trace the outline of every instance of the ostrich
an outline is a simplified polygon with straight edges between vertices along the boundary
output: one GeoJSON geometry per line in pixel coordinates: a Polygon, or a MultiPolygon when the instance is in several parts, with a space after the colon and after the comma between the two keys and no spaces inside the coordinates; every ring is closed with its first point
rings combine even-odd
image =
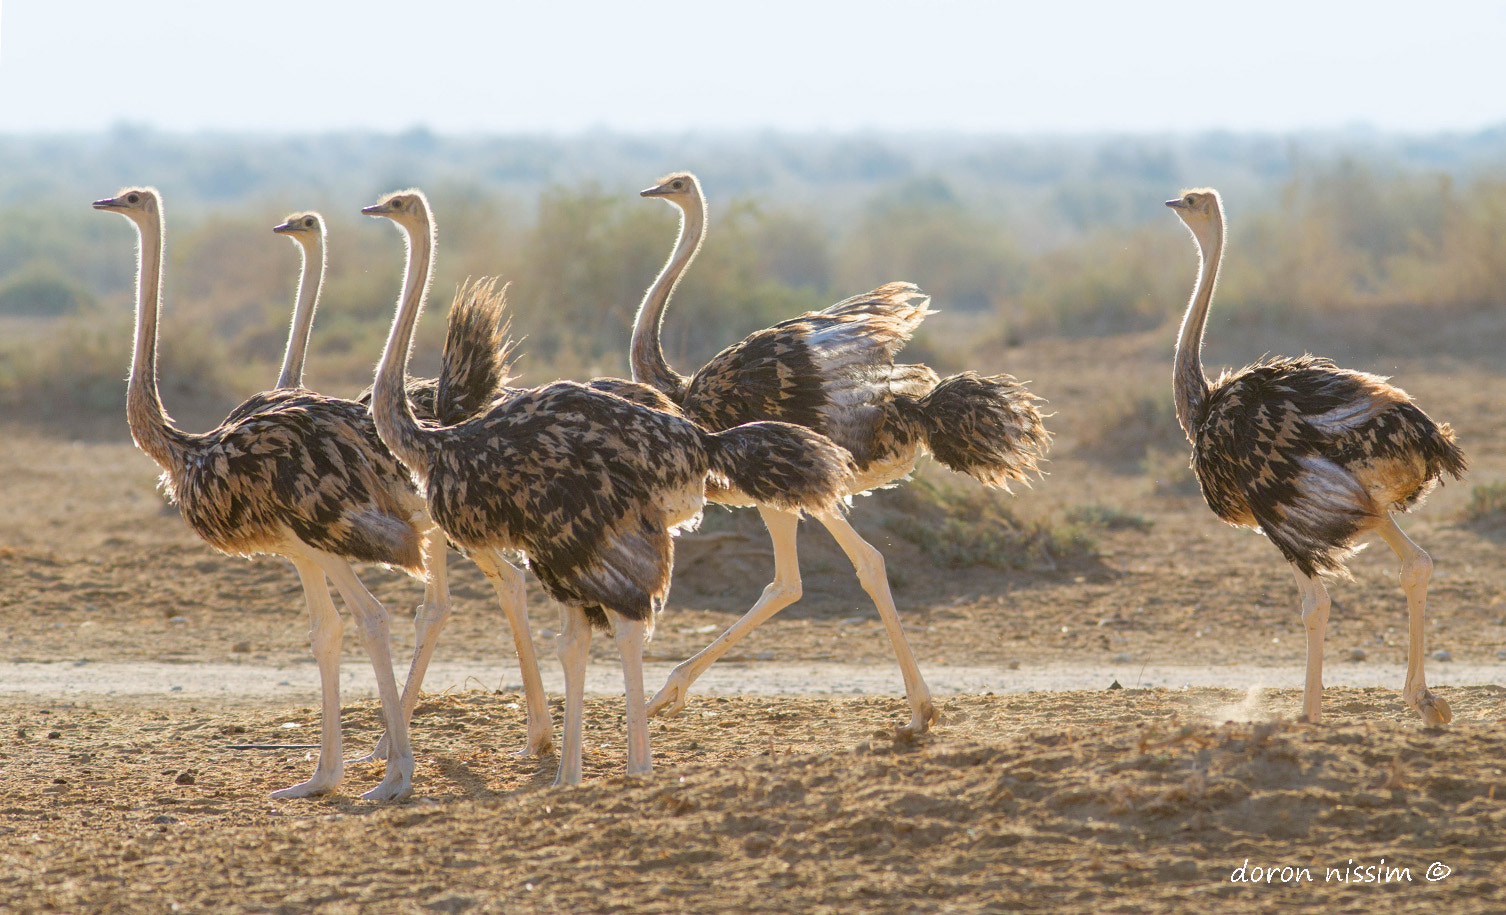
{"type": "MultiPolygon", "coordinates": [[[[506,387],[509,346],[499,315],[456,311],[448,328],[440,378],[413,380],[408,387],[408,395],[423,418],[457,421],[476,412],[506,387]]],[[[514,631],[528,716],[527,740],[519,755],[541,755],[552,746],[552,722],[523,608],[524,584],[522,574],[501,555],[480,555],[475,561],[495,590],[514,631]]],[[[296,242],[303,258],[291,330],[278,388],[302,388],[302,377],[311,326],[325,271],[325,231],[323,218],[316,212],[295,213],[272,230],[296,242]]],[[[415,648],[400,700],[405,721],[411,720],[426,670],[451,610],[447,580],[447,544],[441,532],[434,531],[428,540],[426,598],[414,616],[415,648]]],[[[360,761],[386,758],[388,739],[385,733],[373,751],[360,761]]],[[[369,407],[370,389],[357,397],[357,402],[369,407]]],[[[401,485],[411,487],[409,474],[403,469],[401,485]]],[[[433,528],[424,511],[424,527],[433,528]]]]}
{"type": "MultiPolygon", "coordinates": [[[[662,198],[680,210],[681,226],[671,257],[646,294],[636,317],[631,344],[632,377],[664,392],[693,421],[713,431],[756,420],[783,420],[821,432],[852,453],[859,469],[848,494],[863,493],[906,478],[924,450],[947,466],[1001,489],[1035,471],[1049,444],[1034,397],[1009,375],[982,377],[970,372],[941,379],[925,365],[894,365],[893,358],[929,312],[929,300],[914,285],[896,282],[760,331],[725,349],[689,379],[678,374],[665,361],[659,338],[666,303],[701,245],[706,223],[705,201],[694,174],[671,173],[641,196],[662,198]]],[[[772,538],[775,556],[774,578],[751,609],[700,653],[677,666],[650,704],[650,715],[683,711],[689,686],[736,642],[802,595],[796,544],[798,516],[771,503],[756,506],[772,538]]],[[[813,512],[848,556],[881,617],[898,660],[912,716],[904,731],[922,733],[937,714],[903,631],[887,580],[883,556],[838,513],[813,512]]]]}
{"type": "Polygon", "coordinates": [[[1427,583],[1432,569],[1432,559],[1400,530],[1391,514],[1414,506],[1446,473],[1460,479],[1467,463],[1449,425],[1435,423],[1402,391],[1379,376],[1337,368],[1330,360],[1310,356],[1266,359],[1208,382],[1201,364],[1202,337],[1224,247],[1224,220],[1221,198],[1214,189],[1196,189],[1166,202],[1192,233],[1201,264],[1177,343],[1173,386],[1177,419],[1193,446],[1192,465],[1208,506],[1226,523],[1261,529],[1292,566],[1301,594],[1307,649],[1303,712],[1309,722],[1320,720],[1323,647],[1330,600],[1320,573],[1348,576],[1344,563],[1364,533],[1377,533],[1399,556],[1410,621],[1408,671],[1402,695],[1429,725],[1445,724],[1452,718],[1448,703],[1427,690],[1423,669],[1427,583]]]}
{"type": "Polygon", "coordinates": [[[253,395],[216,428],[202,435],[180,431],[164,410],[157,387],[156,351],[164,232],[162,198],[154,188],[136,187],[93,203],[96,209],[121,213],[135,225],[139,239],[135,340],[127,394],[127,420],[136,444],[163,469],[162,486],[189,526],[213,547],[230,555],[274,554],[290,559],[300,576],[311,618],[311,645],[319,667],[322,691],[321,750],[311,779],[273,793],[273,798],[301,797],[332,792],[343,776],[339,714],[339,659],[342,624],[324,580],[332,581],[358,619],[360,638],[374,666],[390,747],[383,781],[361,797],[370,800],[396,799],[410,793],[414,760],[392,673],[387,612],[354,575],[351,561],[379,562],[423,578],[425,553],[423,501],[382,444],[364,406],[292,388],[253,395]]]}
{"type": "MultiPolygon", "coordinates": [[[[408,241],[408,264],[394,322],[373,384],[373,411],[379,434],[425,489],[430,514],[456,545],[469,554],[514,551],[525,555],[547,592],[564,605],[562,632],[557,643],[566,683],[565,721],[557,785],[581,780],[584,679],[592,628],[613,625],[625,676],[628,773],[645,774],[652,768],[642,681],[642,648],[667,595],[673,556],[671,532],[699,520],[708,475],[790,510],[836,511],[851,474],[850,456],[821,436],[784,424],[755,424],[714,435],[671,413],[649,409],[627,399],[567,381],[509,393],[475,417],[451,426],[418,420],[404,394],[404,378],[414,330],[430,284],[433,231],[427,200],[417,190],[391,193],[362,212],[394,221],[408,241]]],[[[456,301],[500,298],[494,280],[462,286],[456,301]]]]}
{"type": "MultiPolygon", "coordinates": [[[[511,345],[501,296],[464,298],[450,311],[440,376],[434,379],[416,378],[407,381],[407,394],[419,418],[453,425],[476,414],[493,401],[521,390],[508,387],[511,345]]],[[[528,737],[520,756],[540,755],[552,746],[552,725],[527,619],[523,575],[502,554],[481,554],[476,563],[492,584],[511,626],[520,665],[528,717],[528,737]]],[[[300,387],[312,320],[324,274],[325,230],[323,216],[313,211],[293,214],[272,230],[293,240],[301,250],[302,264],[292,327],[278,388],[300,387]],[[316,262],[320,273],[311,273],[316,262]]],[[[429,541],[433,551],[425,558],[429,577],[425,601],[415,614],[415,649],[401,697],[405,720],[411,720],[427,668],[451,612],[446,573],[446,543],[442,538],[429,541]]],[[[676,407],[654,389],[624,380],[605,378],[587,382],[590,387],[622,396],[651,408],[674,411],[676,407]]],[[[372,752],[358,761],[386,758],[385,734],[372,752]]],[[[358,403],[370,406],[370,387],[356,397],[358,403]]]]}

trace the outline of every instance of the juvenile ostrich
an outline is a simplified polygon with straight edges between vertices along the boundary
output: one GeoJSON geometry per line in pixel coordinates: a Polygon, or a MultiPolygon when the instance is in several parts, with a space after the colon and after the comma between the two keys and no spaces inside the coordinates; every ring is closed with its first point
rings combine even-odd
{"type": "Polygon", "coordinates": [[[1361,536],[1375,532],[1401,559],[1401,582],[1408,601],[1410,632],[1404,699],[1430,724],[1444,724],[1452,718],[1448,704],[1426,688],[1423,667],[1427,583],[1433,567],[1430,557],[1399,530],[1391,514],[1414,506],[1446,473],[1461,479],[1467,463],[1448,424],[1436,424],[1403,392],[1379,376],[1337,368],[1330,360],[1309,356],[1268,359],[1223,375],[1210,384],[1201,365],[1202,336],[1224,247],[1224,222],[1221,198],[1213,189],[1197,189],[1167,202],[1192,233],[1200,255],[1199,273],[1178,339],[1174,376],[1175,414],[1193,446],[1192,466],[1210,509],[1228,523],[1260,529],[1292,564],[1302,596],[1302,616],[1308,639],[1303,711],[1309,722],[1320,720],[1323,647],[1330,600],[1319,573],[1347,574],[1344,564],[1361,536]]]}
{"type": "MultiPolygon", "coordinates": [[[[394,220],[408,241],[408,265],[394,323],[375,376],[373,410],[380,436],[424,486],[431,515],[456,545],[469,554],[516,551],[526,556],[547,592],[565,606],[559,652],[567,684],[564,738],[557,783],[574,784],[581,779],[584,679],[592,626],[613,625],[624,668],[629,774],[648,773],[652,767],[642,683],[642,647],[667,596],[673,553],[671,530],[695,523],[703,507],[707,476],[714,475],[790,509],[834,510],[851,475],[848,455],[825,439],[797,427],[763,423],[712,435],[683,419],[583,385],[563,381],[510,394],[473,419],[447,426],[418,420],[404,394],[404,378],[414,329],[430,283],[433,238],[427,200],[417,191],[391,193],[362,212],[394,220]]],[[[457,299],[499,297],[494,281],[464,286],[457,299]]]]}
{"type": "MultiPolygon", "coordinates": [[[[414,380],[408,385],[408,395],[420,417],[455,422],[475,413],[506,389],[508,345],[500,315],[455,311],[448,329],[440,378],[414,380]]],[[[525,614],[520,635],[518,619],[523,613],[524,580],[521,573],[500,555],[482,555],[476,562],[493,586],[506,615],[512,621],[528,715],[527,740],[520,755],[544,754],[552,746],[552,723],[525,614]]],[[[323,218],[316,212],[295,213],[272,230],[296,241],[303,258],[290,336],[278,388],[300,387],[313,317],[325,273],[325,231],[323,218]]],[[[400,699],[405,722],[410,720],[439,636],[452,612],[447,581],[447,542],[437,529],[429,538],[425,565],[428,572],[424,602],[414,615],[415,647],[400,699]]],[[[388,737],[384,734],[371,754],[361,761],[386,758],[388,737]]],[[[402,485],[411,487],[411,476],[401,467],[402,485]]],[[[358,402],[369,407],[370,390],[357,397],[358,402]]],[[[434,527],[424,511],[424,529],[434,527]]]]}
{"type": "MultiPolygon", "coordinates": [[[[418,418],[453,425],[477,414],[494,401],[522,390],[508,387],[512,343],[508,336],[503,297],[465,297],[449,313],[440,377],[408,379],[406,392],[418,418]]],[[[552,747],[552,723],[528,625],[523,575],[501,553],[478,554],[477,564],[492,584],[511,627],[520,666],[528,718],[528,737],[520,756],[539,755],[552,747]]],[[[323,216],[312,211],[293,214],[272,230],[290,238],[301,248],[302,264],[291,330],[278,388],[300,387],[311,327],[325,271],[325,232],[323,216]]],[[[411,721],[426,671],[451,612],[447,581],[446,542],[441,535],[430,541],[431,552],[425,557],[428,577],[425,601],[415,613],[415,648],[401,698],[405,720],[411,721]]],[[[652,388],[619,379],[595,379],[587,386],[631,399],[655,409],[675,411],[674,405],[652,388]]],[[[358,761],[384,759],[388,740],[384,734],[372,752],[358,761]]],[[[357,402],[370,406],[371,388],[357,396],[357,402]]]]}
{"type": "MultiPolygon", "coordinates": [[[[1034,397],[1009,375],[982,377],[970,372],[941,379],[925,365],[895,365],[893,359],[928,313],[929,298],[908,283],[891,283],[818,312],[804,314],[755,333],[722,351],[689,379],[668,366],[659,341],[665,305],[702,243],[706,220],[705,202],[695,175],[684,172],[669,175],[641,196],[662,198],[680,210],[682,222],[671,257],[646,294],[636,318],[631,345],[632,377],[664,392],[695,423],[713,431],[757,420],[781,420],[819,431],[851,452],[859,468],[848,494],[863,493],[907,477],[922,453],[928,451],[945,465],[998,489],[1035,471],[1049,444],[1034,397]]],[[[774,543],[775,577],[752,608],[704,650],[677,666],[650,704],[650,715],[683,711],[689,686],[726,651],[763,622],[802,596],[796,545],[798,514],[762,501],[756,505],[774,543]]],[[[907,731],[924,733],[937,715],[904,633],[888,584],[883,557],[840,514],[812,512],[842,547],[880,614],[899,663],[912,716],[907,731]]],[[[747,506],[749,499],[719,499],[714,500],[747,506]]]]}
{"type": "Polygon", "coordinates": [[[351,561],[379,562],[423,578],[425,550],[423,501],[382,444],[364,406],[291,388],[253,395],[216,428],[202,435],[180,431],[164,410],[157,388],[156,353],[164,230],[161,197],[154,188],[127,188],[114,197],[94,202],[93,207],[126,215],[138,229],[139,249],[135,341],[127,393],[127,419],[136,444],[163,469],[162,486],[190,527],[216,549],[231,555],[277,554],[291,560],[300,575],[311,617],[311,645],[319,667],[322,690],[321,748],[314,774],[308,781],[273,793],[274,798],[300,797],[331,792],[342,778],[339,690],[339,659],[342,624],[325,584],[326,575],[358,618],[360,638],[374,666],[390,747],[384,780],[362,798],[385,801],[410,793],[414,760],[392,673],[387,612],[354,575],[351,561]]]}

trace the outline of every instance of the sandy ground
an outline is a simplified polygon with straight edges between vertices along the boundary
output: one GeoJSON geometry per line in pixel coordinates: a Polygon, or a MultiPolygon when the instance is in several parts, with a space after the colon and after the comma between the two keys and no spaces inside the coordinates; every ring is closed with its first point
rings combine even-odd
{"type": "MultiPolygon", "coordinates": [[[[1506,477],[1501,367],[1472,352],[1425,365],[1382,350],[1358,366],[1404,375],[1407,388],[1459,430],[1475,462],[1470,484],[1446,486],[1403,525],[1437,562],[1430,597],[1428,677],[1455,710],[1448,729],[1426,729],[1400,701],[1407,622],[1392,555],[1375,545],[1353,561],[1354,581],[1334,583],[1323,725],[1298,724],[1303,637],[1292,579],[1264,539],[1217,524],[1169,462],[1131,455],[1122,463],[1087,454],[1102,389],[1161,390],[1168,339],[1147,337],[1012,349],[1008,366],[1053,400],[1058,441],[1050,477],[1010,501],[1023,516],[1059,518],[1079,506],[1111,506],[1134,523],[1094,527],[1091,555],[1029,558],[1015,568],[943,569],[895,531],[896,492],[857,501],[853,522],[884,551],[906,630],[944,714],[931,734],[905,741],[895,731],[907,716],[891,651],[871,606],[824,532],[802,529],[805,598],[747,639],[701,683],[683,716],[651,722],[657,771],[647,780],[625,777],[620,677],[610,638],[593,645],[584,786],[552,789],[556,757],[516,758],[524,729],[509,633],[481,576],[454,557],[455,617],[444,636],[412,731],[418,759],[414,798],[394,805],[359,802],[381,768],[353,764],[335,796],[272,802],[267,793],[307,777],[318,732],[317,684],[296,575],[281,561],[246,562],[213,555],[158,499],[151,464],[108,428],[83,438],[31,425],[0,429],[0,912],[811,912],[1506,911],[1505,585],[1502,524],[1464,519],[1472,485],[1506,477]]],[[[755,517],[721,514],[681,542],[674,594],[650,650],[649,687],[744,610],[768,575],[768,546],[755,517]]],[[[346,747],[363,753],[378,735],[370,669],[347,626],[343,674],[346,747]]],[[[416,583],[375,569],[362,575],[393,613],[396,656],[409,652],[416,583]]],[[[558,613],[531,588],[531,618],[549,689],[560,688],[551,639],[558,613]]]]}
{"type": "MultiPolygon", "coordinates": [[[[1456,717],[1449,730],[1421,728],[1397,707],[1392,690],[1331,689],[1327,700],[1337,722],[1311,728],[1279,718],[1299,699],[1291,690],[1262,696],[1218,689],[1083,691],[947,698],[942,727],[919,741],[895,740],[893,699],[715,698],[653,728],[658,771],[645,781],[623,777],[619,701],[590,700],[585,786],[551,789],[552,761],[512,757],[524,738],[516,695],[472,692],[433,699],[420,707],[413,736],[421,749],[415,798],[400,804],[364,804],[346,792],[321,800],[269,801],[266,793],[307,775],[316,709],[267,700],[199,705],[142,700],[53,703],[5,699],[4,805],[0,815],[0,908],[32,912],[584,912],[770,911],[783,912],[1220,911],[1501,911],[1503,842],[1501,687],[1450,689],[1456,717]],[[235,750],[237,745],[292,744],[290,748],[235,750]]],[[[378,731],[373,708],[363,702],[346,710],[347,738],[364,747],[378,731]]],[[[351,793],[380,777],[368,764],[347,773],[351,793]]]]}

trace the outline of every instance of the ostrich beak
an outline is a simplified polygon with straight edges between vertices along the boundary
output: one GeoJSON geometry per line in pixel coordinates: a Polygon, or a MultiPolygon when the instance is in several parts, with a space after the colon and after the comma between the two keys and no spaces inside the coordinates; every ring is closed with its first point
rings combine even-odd
{"type": "Polygon", "coordinates": [[[373,216],[385,216],[389,211],[387,204],[380,203],[368,206],[362,208],[361,212],[366,215],[373,216]]]}
{"type": "Polygon", "coordinates": [[[664,185],[643,189],[640,193],[640,197],[664,197],[670,194],[668,187],[664,185]]]}
{"type": "Polygon", "coordinates": [[[1165,206],[1178,209],[1185,208],[1185,204],[1182,199],[1178,198],[1178,199],[1169,200],[1165,201],[1165,206]]]}
{"type": "Polygon", "coordinates": [[[117,198],[106,198],[92,202],[92,208],[100,210],[108,210],[121,208],[117,198]]]}
{"type": "Polygon", "coordinates": [[[285,222],[273,227],[272,232],[279,234],[291,234],[295,229],[295,228],[292,222],[285,222]]]}

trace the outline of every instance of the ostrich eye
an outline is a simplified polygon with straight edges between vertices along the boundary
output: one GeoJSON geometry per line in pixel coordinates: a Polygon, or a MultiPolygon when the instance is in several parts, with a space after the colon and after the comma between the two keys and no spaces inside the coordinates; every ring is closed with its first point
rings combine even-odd
{"type": "Polygon", "coordinates": [[[304,223],[306,228],[314,228],[314,220],[311,218],[307,218],[304,223]]]}
{"type": "Polygon", "coordinates": [[[127,202],[131,204],[136,204],[140,202],[140,198],[138,194],[133,193],[127,196],[127,202]]]}
{"type": "Polygon", "coordinates": [[[679,190],[683,189],[683,181],[679,180],[675,180],[671,185],[674,190],[679,190]]]}
{"type": "Polygon", "coordinates": [[[1184,203],[1189,206],[1195,205],[1195,200],[1194,196],[1189,194],[1184,199],[1184,203]]]}

